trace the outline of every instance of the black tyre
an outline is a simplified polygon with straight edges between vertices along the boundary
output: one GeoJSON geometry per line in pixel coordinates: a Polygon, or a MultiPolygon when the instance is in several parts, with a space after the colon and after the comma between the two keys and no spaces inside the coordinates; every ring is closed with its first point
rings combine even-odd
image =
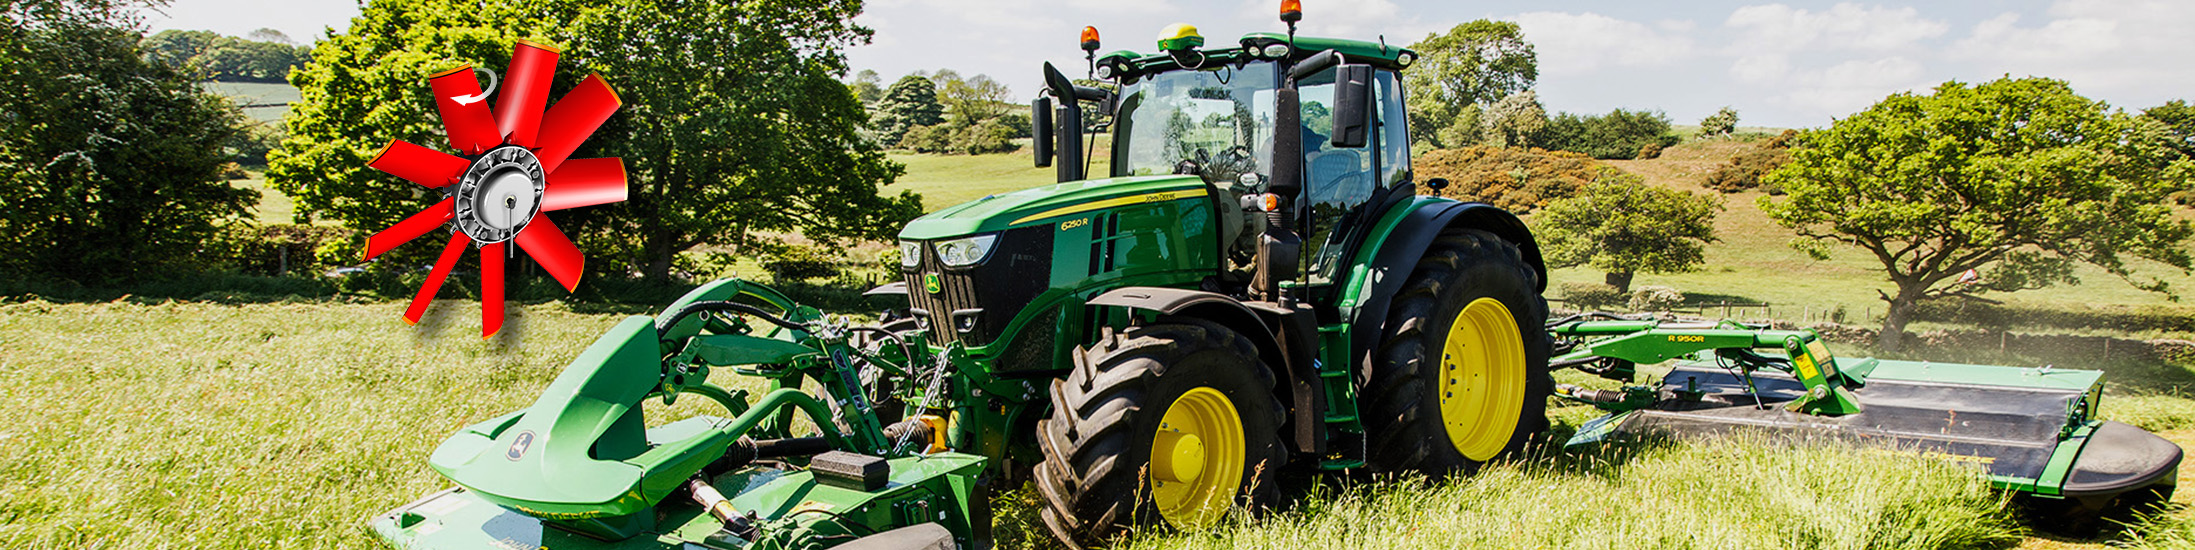
{"type": "Polygon", "coordinates": [[[1392,303],[1380,347],[1375,350],[1362,405],[1369,433],[1368,464],[1377,472],[1419,471],[1437,475],[1474,472],[1482,463],[1520,451],[1532,435],[1546,428],[1545,409],[1553,384],[1546,367],[1552,345],[1543,326],[1548,310],[1538,291],[1538,275],[1523,259],[1516,246],[1488,233],[1472,230],[1449,230],[1441,234],[1421,259],[1392,303]]]}
{"type": "Polygon", "coordinates": [[[1232,508],[1256,510],[1277,499],[1276,475],[1285,459],[1278,432],[1284,410],[1273,394],[1274,377],[1258,358],[1252,341],[1223,326],[1196,319],[1171,319],[1108,333],[1092,346],[1078,350],[1075,369],[1052,386],[1054,413],[1038,427],[1044,461],[1035,468],[1036,487],[1044,498],[1043,520],[1056,536],[1070,544],[1098,543],[1130,526],[1159,524],[1186,529],[1209,527],[1232,508]]]}

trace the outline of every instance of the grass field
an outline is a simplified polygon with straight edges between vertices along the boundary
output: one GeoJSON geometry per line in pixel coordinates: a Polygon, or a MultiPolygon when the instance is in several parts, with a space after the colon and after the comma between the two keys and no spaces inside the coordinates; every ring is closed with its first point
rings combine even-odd
{"type": "MultiPolygon", "coordinates": [[[[526,405],[558,370],[617,316],[575,313],[556,303],[523,307],[503,338],[477,339],[473,302],[445,301],[415,330],[398,321],[401,304],[15,303],[0,309],[0,411],[13,421],[0,426],[0,548],[27,549],[150,546],[185,548],[377,548],[361,520],[445,485],[424,463],[438,440],[464,425],[526,405]]],[[[2097,542],[2030,538],[1980,480],[1946,464],[1838,449],[1783,449],[1736,443],[1571,453],[1545,451],[1457,483],[1333,478],[1274,519],[1228,526],[1213,535],[1139,535],[1122,546],[1135,549],[1270,548],[1724,548],[1994,548],[2017,542],[2038,548],[2099,547],[2097,542]]],[[[1001,539],[1006,548],[1051,547],[1035,523],[1027,490],[1001,496],[1001,539]]],[[[2183,401],[2142,421],[2184,441],[2195,407],[2183,401]]],[[[1592,415],[1586,408],[1557,408],[1557,433],[1592,415]]],[[[2152,537],[2165,542],[2179,525],[2171,523],[2152,537]]]]}
{"type": "Polygon", "coordinates": [[[215,82],[201,83],[203,89],[228,97],[239,106],[256,105],[242,110],[246,116],[258,122],[280,122],[289,110],[289,103],[299,100],[301,96],[295,88],[287,84],[275,83],[215,82]]]}

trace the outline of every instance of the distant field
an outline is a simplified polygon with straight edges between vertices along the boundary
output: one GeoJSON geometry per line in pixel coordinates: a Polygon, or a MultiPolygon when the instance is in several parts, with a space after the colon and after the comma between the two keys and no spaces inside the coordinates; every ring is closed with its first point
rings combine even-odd
{"type": "Polygon", "coordinates": [[[205,89],[228,97],[239,106],[252,105],[267,105],[259,107],[250,107],[242,109],[245,115],[259,122],[279,122],[289,110],[288,104],[300,100],[300,95],[296,89],[288,84],[269,83],[213,82],[205,82],[200,85],[205,89]]]}
{"type": "MultiPolygon", "coordinates": [[[[1055,168],[1035,168],[1033,152],[1025,145],[1015,153],[991,155],[949,155],[902,153],[891,153],[888,157],[907,166],[907,173],[892,185],[882,189],[885,194],[895,194],[901,189],[911,189],[923,195],[923,204],[926,211],[934,211],[987,196],[1055,183],[1055,168]]],[[[1096,144],[1100,153],[1091,163],[1088,173],[1101,177],[1109,172],[1109,163],[1102,152],[1109,146],[1110,139],[1101,137],[1096,144]]]]}

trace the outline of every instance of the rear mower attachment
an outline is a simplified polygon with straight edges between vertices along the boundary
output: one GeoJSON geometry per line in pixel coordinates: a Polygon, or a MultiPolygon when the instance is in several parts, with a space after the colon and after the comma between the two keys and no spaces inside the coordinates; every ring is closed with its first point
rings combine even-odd
{"type": "Polygon", "coordinates": [[[1628,383],[1636,376],[1636,365],[1682,359],[1655,383],[1605,391],[1559,385],[1557,397],[1593,405],[1610,413],[1581,426],[1566,446],[1595,444],[1619,434],[1691,437],[1749,433],[1796,439],[1828,439],[1895,450],[1978,466],[1996,487],[2016,492],[2032,507],[2059,517],[2050,526],[2076,531],[2089,529],[2099,516],[2169,499],[2183,452],[2177,445],[2131,425],[2098,419],[2103,372],[2091,370],[2036,368],[1833,357],[1819,335],[1809,330],[1774,330],[1732,322],[1682,323],[1651,320],[1585,320],[1575,317],[1548,325],[1559,344],[1552,368],[1575,368],[1628,383]]]}

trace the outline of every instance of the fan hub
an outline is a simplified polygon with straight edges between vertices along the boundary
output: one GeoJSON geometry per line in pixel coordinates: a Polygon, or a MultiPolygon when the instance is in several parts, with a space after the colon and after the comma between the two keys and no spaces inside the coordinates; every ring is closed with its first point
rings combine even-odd
{"type": "Polygon", "coordinates": [[[458,229],[476,242],[483,245],[507,241],[515,237],[540,210],[545,189],[544,171],[536,155],[524,147],[508,145],[490,150],[474,161],[454,188],[454,222],[458,229]]]}

